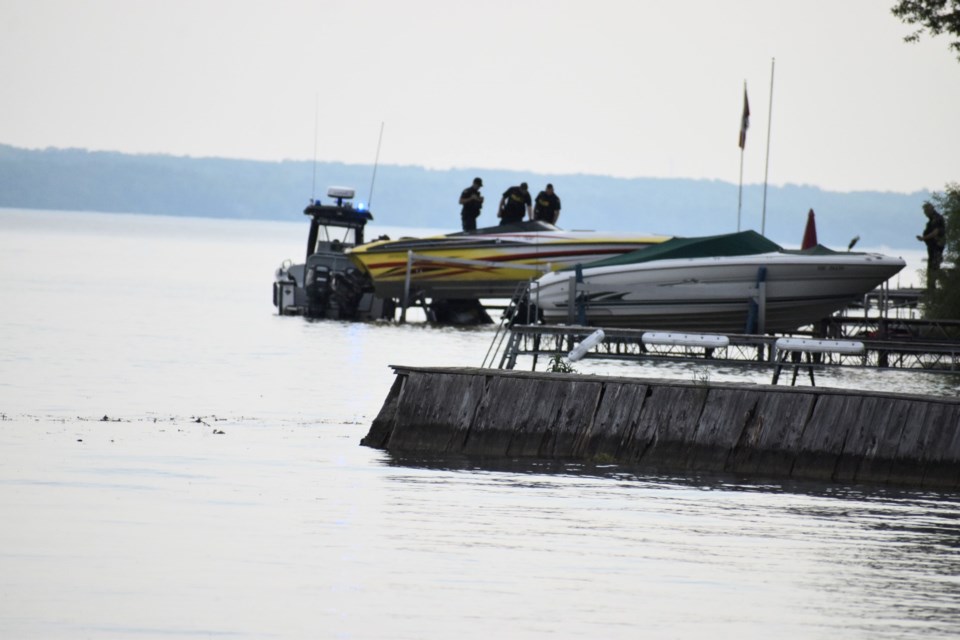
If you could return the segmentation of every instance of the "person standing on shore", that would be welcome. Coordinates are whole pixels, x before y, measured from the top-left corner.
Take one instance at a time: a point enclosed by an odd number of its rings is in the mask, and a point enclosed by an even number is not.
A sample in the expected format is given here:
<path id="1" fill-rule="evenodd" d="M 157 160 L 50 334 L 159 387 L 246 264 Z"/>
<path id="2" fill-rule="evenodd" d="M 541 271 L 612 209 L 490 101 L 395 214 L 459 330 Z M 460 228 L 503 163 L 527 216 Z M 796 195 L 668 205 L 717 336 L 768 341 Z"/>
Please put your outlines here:
<path id="1" fill-rule="evenodd" d="M 545 190 L 540 192 L 536 198 L 533 218 L 536 220 L 542 220 L 555 225 L 560 213 L 561 205 L 559 197 L 555 194 L 554 189 L 552 184 L 547 184 Z"/>
<path id="2" fill-rule="evenodd" d="M 936 276 L 940 268 L 946 240 L 946 231 L 944 218 L 930 202 L 924 202 L 923 211 L 928 220 L 922 235 L 916 236 L 918 241 L 922 241 L 926 244 L 928 256 L 927 273 L 927 289 L 933 289 L 936 281 Z"/>
<path id="3" fill-rule="evenodd" d="M 522 182 L 519 186 L 513 186 L 509 188 L 503 193 L 499 206 L 499 211 L 498 215 L 501 219 L 501 224 L 508 224 L 522 222 L 525 214 L 532 219 L 531 204 L 531 199 L 526 182 Z"/>
<path id="4" fill-rule="evenodd" d="M 477 177 L 473 180 L 472 185 L 463 190 L 460 197 L 459 202 L 462 206 L 461 216 L 462 220 L 462 227 L 464 231 L 476 231 L 476 221 L 480 214 L 484 198 L 480 193 L 480 189 L 483 185 L 481 178 Z"/>

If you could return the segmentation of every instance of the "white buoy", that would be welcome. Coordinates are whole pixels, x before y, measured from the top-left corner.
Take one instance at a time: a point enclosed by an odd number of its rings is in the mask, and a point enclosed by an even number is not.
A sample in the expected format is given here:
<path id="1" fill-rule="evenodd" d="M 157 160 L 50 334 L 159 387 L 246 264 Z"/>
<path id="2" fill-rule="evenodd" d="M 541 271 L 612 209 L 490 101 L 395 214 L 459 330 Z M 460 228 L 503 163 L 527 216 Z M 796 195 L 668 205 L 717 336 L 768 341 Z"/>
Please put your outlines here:
<path id="1" fill-rule="evenodd" d="M 651 345 L 680 346 L 712 348 L 719 348 L 729 346 L 729 339 L 727 336 L 710 334 L 697 334 L 654 332 L 647 332 L 643 334 L 641 339 L 644 344 Z"/>
<path id="2" fill-rule="evenodd" d="M 568 354 L 568 360 L 571 362 L 575 362 L 582 358 L 589 350 L 604 340 L 605 335 L 603 329 L 598 329 L 587 337 Z"/>

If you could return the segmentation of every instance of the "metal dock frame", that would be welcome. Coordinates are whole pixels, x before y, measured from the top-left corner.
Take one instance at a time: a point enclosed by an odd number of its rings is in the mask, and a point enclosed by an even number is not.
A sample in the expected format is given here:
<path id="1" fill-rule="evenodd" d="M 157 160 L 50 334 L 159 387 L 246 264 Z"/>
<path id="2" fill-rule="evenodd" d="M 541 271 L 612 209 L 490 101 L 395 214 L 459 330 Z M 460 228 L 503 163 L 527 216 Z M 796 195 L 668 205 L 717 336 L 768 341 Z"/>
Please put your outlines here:
<path id="1" fill-rule="evenodd" d="M 727 334 L 728 342 L 725 346 L 695 346 L 679 344 L 658 344 L 643 340 L 644 334 L 661 333 L 644 330 L 575 325 L 528 325 L 516 324 L 503 329 L 509 333 L 498 338 L 503 349 L 499 359 L 499 369 L 514 369 L 521 357 L 533 358 L 533 371 L 540 357 L 549 358 L 559 354 L 564 356 L 580 342 L 599 328 L 603 328 L 606 338 L 585 356 L 594 360 L 629 361 L 683 361 L 706 365 L 734 365 L 772 369 L 778 366 L 777 341 L 790 336 Z M 803 366 L 819 369 L 831 367 L 866 368 L 882 370 L 908 370 L 935 373 L 960 373 L 960 341 L 918 341 L 862 340 L 863 351 L 802 349 L 802 343 L 784 343 L 780 353 L 788 351 L 807 358 Z M 484 366 L 494 366 L 499 348 L 489 351 Z M 779 362 L 780 368 L 793 362 Z M 845 341 L 834 340 L 821 342 L 840 343 Z M 707 336 L 724 334 L 698 334 Z M 806 339 L 810 336 L 793 336 Z"/>

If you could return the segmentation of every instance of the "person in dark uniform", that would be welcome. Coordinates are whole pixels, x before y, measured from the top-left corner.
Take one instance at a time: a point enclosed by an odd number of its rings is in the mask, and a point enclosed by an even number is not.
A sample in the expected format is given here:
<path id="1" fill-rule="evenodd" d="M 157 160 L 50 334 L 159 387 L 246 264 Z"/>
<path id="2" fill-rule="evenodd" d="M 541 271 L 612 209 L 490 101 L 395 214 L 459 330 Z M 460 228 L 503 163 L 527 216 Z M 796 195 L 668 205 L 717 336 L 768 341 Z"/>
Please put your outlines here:
<path id="1" fill-rule="evenodd" d="M 471 186 L 463 190 L 460 197 L 459 202 L 462 206 L 461 216 L 462 220 L 462 227 L 464 231 L 476 231 L 476 221 L 480 214 L 484 198 L 480 193 L 480 189 L 483 185 L 481 178 L 477 177 L 473 181 Z"/>
<path id="2" fill-rule="evenodd" d="M 927 278 L 927 288 L 931 289 L 935 286 L 936 276 L 940 268 L 946 240 L 945 220 L 930 202 L 924 202 L 923 211 L 928 220 L 922 235 L 916 236 L 918 240 L 922 241 L 926 244 L 928 255 Z"/>
<path id="3" fill-rule="evenodd" d="M 518 186 L 513 186 L 506 190 L 503 194 L 500 202 L 498 215 L 501 219 L 501 224 L 509 224 L 523 221 L 525 212 L 527 216 L 532 218 L 531 205 L 532 204 L 527 183 L 523 182 Z"/>
<path id="4" fill-rule="evenodd" d="M 561 205 L 559 197 L 555 194 L 554 189 L 552 184 L 547 184 L 545 190 L 540 192 L 535 200 L 534 217 L 535 220 L 542 220 L 555 225 L 560 213 Z"/>

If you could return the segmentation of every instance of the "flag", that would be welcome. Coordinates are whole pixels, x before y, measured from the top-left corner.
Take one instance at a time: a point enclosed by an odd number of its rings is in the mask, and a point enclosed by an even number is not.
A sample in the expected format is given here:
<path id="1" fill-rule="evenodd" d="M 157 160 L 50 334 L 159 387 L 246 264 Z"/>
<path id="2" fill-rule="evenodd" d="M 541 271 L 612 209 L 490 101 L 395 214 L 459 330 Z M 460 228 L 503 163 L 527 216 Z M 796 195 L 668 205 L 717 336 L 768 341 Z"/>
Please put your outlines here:
<path id="1" fill-rule="evenodd" d="M 810 208 L 801 246 L 801 250 L 803 250 L 814 247 L 818 244 L 814 210 Z"/>
<path id="2" fill-rule="evenodd" d="M 745 148 L 746 134 L 749 127 L 749 119 L 750 113 L 746 87 L 744 87 L 744 97 L 743 108 L 739 138 L 739 147 L 743 149 Z"/>

